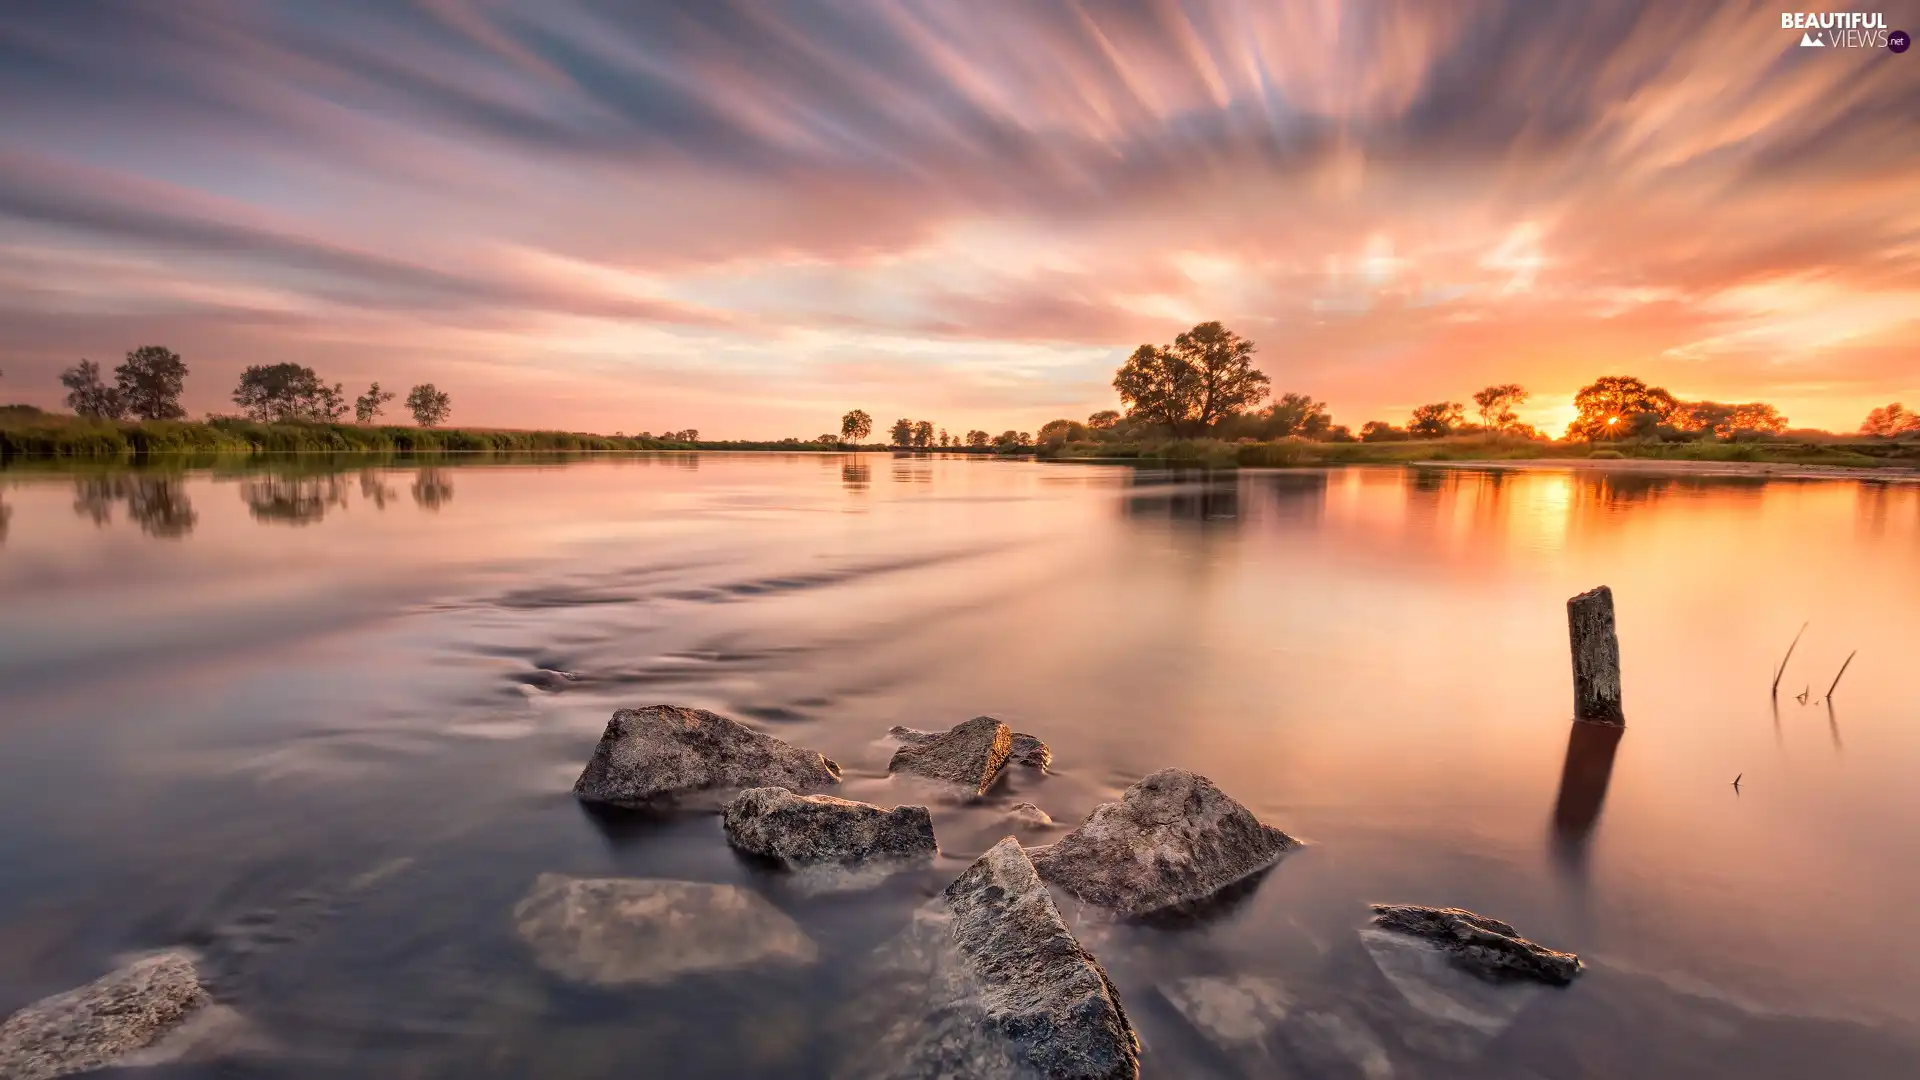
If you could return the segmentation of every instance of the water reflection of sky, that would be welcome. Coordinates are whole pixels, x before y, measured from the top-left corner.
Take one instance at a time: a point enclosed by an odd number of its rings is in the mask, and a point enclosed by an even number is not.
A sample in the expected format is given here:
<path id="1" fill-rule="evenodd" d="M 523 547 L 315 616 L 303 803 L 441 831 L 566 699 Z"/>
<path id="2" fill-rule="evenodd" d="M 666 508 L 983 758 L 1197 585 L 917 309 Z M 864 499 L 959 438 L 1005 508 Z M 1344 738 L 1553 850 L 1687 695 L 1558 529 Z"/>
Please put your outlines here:
<path id="1" fill-rule="evenodd" d="M 32 923 L 35 961 L 0 977 L 0 1006 L 201 919 L 404 856 L 449 927 L 489 925 L 537 872 L 598 870 L 734 881 L 741 873 L 695 824 L 637 838 L 602 836 L 563 795 L 611 707 L 660 699 L 715 708 L 821 750 L 848 766 L 850 796 L 885 800 L 885 728 L 941 726 L 987 711 L 1051 741 L 1059 770 L 980 809 L 936 816 L 949 871 L 1001 835 L 1000 803 L 1031 798 L 1065 822 L 1168 763 L 1194 768 L 1315 846 L 1281 866 L 1223 922 L 1194 937 L 1140 939 L 1130 980 L 1238 957 L 1294 969 L 1351 930 L 1363 900 L 1408 900 L 1476 906 L 1639 977 L 1772 1009 L 1910 1026 L 1920 1018 L 1920 946 L 1886 934 L 1920 886 L 1920 806 L 1906 795 L 1920 749 L 1903 657 L 1920 638 L 1920 490 L 1888 485 L 1441 469 L 1174 473 L 962 459 L 743 455 L 435 468 L 378 466 L 238 472 L 0 473 L 7 523 L 0 566 L 0 936 Z M 1618 596 L 1629 728 L 1616 742 L 1570 727 L 1564 600 L 1604 581 Z M 424 935 L 398 898 L 378 915 L 341 917 L 362 943 L 354 961 L 311 958 L 316 978 L 345 994 Z M 1654 1007 L 1649 984 L 1629 981 L 1565 999 L 1570 1024 L 1616 1022 L 1581 1009 Z M 1621 1069 L 1674 1068 L 1697 1049 L 1669 1030 Z M 1786 678 L 1777 718 L 1766 694 L 1772 667 L 1801 623 L 1811 623 Z M 1825 683 L 1852 649 L 1861 650 L 1829 708 L 1790 696 Z M 434 942 L 490 979 L 520 969 Z M 1740 1076 L 1789 1075 L 1752 1049 Z M 561 1021 L 538 1011 L 523 1021 L 551 1038 Z M 108 910 L 88 896 L 146 897 Z"/>

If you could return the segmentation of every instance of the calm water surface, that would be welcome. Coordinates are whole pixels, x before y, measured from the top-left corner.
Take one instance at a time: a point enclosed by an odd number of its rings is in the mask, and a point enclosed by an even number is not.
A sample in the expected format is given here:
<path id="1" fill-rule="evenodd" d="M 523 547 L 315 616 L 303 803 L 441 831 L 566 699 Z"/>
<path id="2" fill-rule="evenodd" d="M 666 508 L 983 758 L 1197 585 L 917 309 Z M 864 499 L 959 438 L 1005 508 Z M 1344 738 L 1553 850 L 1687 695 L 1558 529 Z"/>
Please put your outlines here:
<path id="1" fill-rule="evenodd" d="M 1029 800 L 1070 824 L 1147 772 L 1173 764 L 1205 773 L 1268 820 L 1313 842 L 1235 903 L 1181 926 L 1100 926 L 1073 912 L 1143 1032 L 1148 1076 L 1206 1076 L 1222 1069 L 1155 989 L 1183 976 L 1251 974 L 1277 979 L 1304 999 L 1359 986 L 1368 900 L 1473 907 L 1591 961 L 1574 987 L 1534 998 L 1513 1026 L 1457 1061 L 1426 1055 L 1381 1031 L 1387 1069 L 1277 1061 L 1270 1076 L 1920 1076 L 1920 944 L 1910 930 L 1920 883 L 1920 720 L 1912 676 L 1920 639 L 1920 487 L 1386 468 L 1183 477 L 1095 467 L 881 456 L 698 455 L 522 465 L 185 472 L 0 472 L 0 1013 L 95 977 L 132 952 L 186 944 L 201 951 L 221 997 L 246 1019 L 246 1054 L 150 1070 L 158 1076 L 825 1077 L 862 1025 L 843 1011 L 862 961 L 1005 828 L 1006 806 Z M 866 893 L 809 898 L 731 854 L 712 815 L 611 823 L 584 814 L 567 791 L 613 708 L 655 702 L 712 708 L 839 760 L 850 797 L 888 802 L 888 726 L 942 727 L 988 712 L 1052 743 L 1054 773 L 1014 772 L 983 806 L 934 809 L 942 860 Z M 545 972 L 515 933 L 511 909 L 543 872 L 724 882 L 765 893 L 820 945 L 810 969 L 693 976 L 661 989 L 582 988 Z M 1629 728 L 1616 747 L 1572 730 L 1564 600 L 1602 582 L 1617 595 Z M 1771 706 L 1771 668 L 1802 623 L 1811 623 Z M 1859 650 L 1830 703 L 1827 682 Z"/>

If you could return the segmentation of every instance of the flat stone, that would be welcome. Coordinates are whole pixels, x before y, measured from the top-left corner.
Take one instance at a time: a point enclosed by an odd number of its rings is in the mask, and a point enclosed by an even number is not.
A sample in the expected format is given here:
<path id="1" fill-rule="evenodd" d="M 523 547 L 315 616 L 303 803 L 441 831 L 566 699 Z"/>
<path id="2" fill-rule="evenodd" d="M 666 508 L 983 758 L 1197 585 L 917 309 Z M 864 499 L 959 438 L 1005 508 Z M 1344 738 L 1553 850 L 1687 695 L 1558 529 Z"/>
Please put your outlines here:
<path id="1" fill-rule="evenodd" d="M 817 960 L 817 948 L 797 924 L 758 895 L 734 886 L 655 879 L 587 879 L 549 873 L 540 875 L 530 893 L 513 909 L 518 934 L 533 950 L 541 966 L 565 978 L 595 985 L 663 984 L 691 974 L 756 967 L 808 965 Z"/>
<path id="2" fill-rule="evenodd" d="M 889 766 L 889 773 L 907 773 L 957 786 L 973 796 L 984 795 L 998 777 L 1011 753 L 1012 732 L 1006 725 L 989 716 L 980 716 L 964 722 L 947 731 L 922 740 L 910 741 L 895 752 Z"/>
<path id="3" fill-rule="evenodd" d="M 1045 771 L 1050 767 L 1052 756 L 1050 747 L 1036 736 L 1027 733 L 1013 732 L 1009 760 L 1013 763 Z M 887 732 L 892 738 L 910 745 L 919 745 L 936 738 L 942 733 L 926 731 L 896 725 Z"/>
<path id="4" fill-rule="evenodd" d="M 1438 908 L 1415 905 L 1374 904 L 1374 923 L 1383 929 L 1428 940 L 1445 950 L 1452 965 L 1488 979 L 1531 980 L 1556 985 L 1567 985 L 1583 968 L 1577 955 L 1553 950 L 1521 937 L 1511 925 L 1458 908 Z"/>
<path id="5" fill-rule="evenodd" d="M 1074 938 L 1018 841 L 1008 837 L 988 851 L 931 903 L 918 911 L 908 929 L 885 949 L 866 975 L 863 994 L 846 1011 L 860 1043 L 835 1075 L 852 1080 L 917 1080 L 934 1077 L 988 1080 L 1132 1080 L 1139 1076 L 1139 1046 L 1114 987 L 1096 960 Z"/>
<path id="6" fill-rule="evenodd" d="M 1032 858 L 1042 877 L 1079 899 L 1126 916 L 1139 916 L 1196 903 L 1271 866 L 1300 843 L 1277 828 L 1262 823 L 1246 808 L 1226 795 L 1204 777 L 1180 769 L 1166 769 L 1149 775 L 1125 791 L 1119 801 L 1099 805 L 1080 826 L 1050 846 L 1034 851 Z"/>
<path id="7" fill-rule="evenodd" d="M 692 793 L 722 789 L 780 787 L 803 792 L 832 786 L 840 781 L 839 765 L 815 752 L 802 749 L 711 712 L 668 705 L 651 705 L 640 709 L 616 711 L 572 791 L 584 801 L 630 808 L 641 808 L 671 802 Z"/>
<path id="8" fill-rule="evenodd" d="M 901 806 L 892 810 L 824 795 L 797 795 L 783 788 L 752 788 L 738 794 L 723 809 L 723 828 L 732 846 L 795 867 L 813 864 L 859 862 L 875 859 L 903 859 L 934 854 L 937 848 L 929 811 L 921 806 Z"/>
<path id="9" fill-rule="evenodd" d="M 4 1080 L 40 1080 L 93 1070 L 127 1059 L 157 1042 L 211 1003 L 188 954 L 170 951 L 136 961 L 86 985 L 30 1004 L 0 1023 L 0 1077 Z"/>

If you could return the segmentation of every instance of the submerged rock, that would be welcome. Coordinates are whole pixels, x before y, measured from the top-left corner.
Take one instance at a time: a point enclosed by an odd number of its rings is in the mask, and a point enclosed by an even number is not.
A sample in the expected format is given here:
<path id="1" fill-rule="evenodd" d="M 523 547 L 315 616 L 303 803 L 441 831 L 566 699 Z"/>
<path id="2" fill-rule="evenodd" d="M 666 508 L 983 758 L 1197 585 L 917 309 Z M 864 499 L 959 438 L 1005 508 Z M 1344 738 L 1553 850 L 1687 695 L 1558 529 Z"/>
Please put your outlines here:
<path id="1" fill-rule="evenodd" d="M 1050 846 L 1033 851 L 1033 861 L 1042 876 L 1079 899 L 1126 916 L 1144 915 L 1197 903 L 1269 867 L 1300 843 L 1277 828 L 1261 823 L 1249 810 L 1223 793 L 1206 778 L 1177 768 L 1153 773 L 1126 790 L 1119 801 L 1102 804 L 1081 825 Z"/>
<path id="2" fill-rule="evenodd" d="M 673 800 L 688 794 L 717 789 L 780 787 L 802 792 L 832 786 L 840 781 L 839 765 L 815 752 L 801 749 L 709 711 L 666 705 L 615 711 L 589 762 L 573 787 L 574 793 L 585 801 L 635 809 Z"/>
<path id="3" fill-rule="evenodd" d="M 931 903 L 916 913 L 913 924 L 883 953 L 866 981 L 866 992 L 849 1007 L 867 1037 L 836 1075 L 851 1080 L 916 1080 L 927 1077 L 964 1077 L 974 1080 L 1132 1080 L 1139 1075 L 1138 1043 L 1115 989 L 1096 960 L 1076 941 L 1019 843 L 1009 837 L 988 851 Z"/>
<path id="4" fill-rule="evenodd" d="M 889 773 L 904 772 L 961 787 L 972 795 L 984 795 L 998 777 L 1011 753 L 1013 733 L 1006 725 L 989 716 L 980 716 L 964 722 L 945 732 L 910 741 L 895 752 L 889 765 Z"/>
<path id="5" fill-rule="evenodd" d="M 1015 763 L 1044 771 L 1049 768 L 1052 760 L 1051 749 L 1034 735 L 1018 732 L 1013 732 L 1010 758 Z"/>
<path id="6" fill-rule="evenodd" d="M 102 1068 L 150 1047 L 211 1003 L 188 954 L 169 952 L 139 960 L 82 987 L 30 1004 L 0 1023 L 0 1076 L 8 1080 L 42 1080 Z"/>
<path id="7" fill-rule="evenodd" d="M 600 985 L 663 984 L 688 974 L 760 966 L 812 964 L 818 949 L 795 922 L 756 894 L 733 886 L 655 879 L 584 879 L 549 873 L 540 875 L 530 893 L 513 909 L 519 936 L 532 948 L 540 965 L 570 980 Z"/>
<path id="8" fill-rule="evenodd" d="M 1521 937 L 1512 925 L 1462 909 L 1404 905 L 1374 904 L 1375 924 L 1384 929 L 1429 940 L 1444 949 L 1453 965 L 1486 978 L 1532 980 L 1555 985 L 1567 985 L 1583 968 L 1577 955 L 1553 950 Z"/>
<path id="9" fill-rule="evenodd" d="M 821 863 L 844 863 L 880 859 L 903 859 L 933 854 L 937 849 L 930 815 L 926 807 L 903 806 L 888 810 L 868 804 L 822 795 L 800 796 L 781 788 L 754 788 L 741 792 L 724 808 L 723 825 L 728 841 L 738 849 L 780 861 L 790 867 Z"/>
<path id="10" fill-rule="evenodd" d="M 1008 809 L 1006 816 L 1009 822 L 1017 826 L 1032 828 L 1044 828 L 1052 826 L 1054 822 L 1050 815 L 1033 803 L 1029 802 L 1021 802 L 1015 804 Z"/>
<path id="11" fill-rule="evenodd" d="M 1369 1080 L 1389 1080 L 1393 1075 L 1392 1063 L 1382 1042 L 1365 1023 L 1324 1005 L 1304 1006 L 1276 979 L 1243 974 L 1182 978 L 1159 986 L 1162 997 L 1246 1077 L 1274 1075 L 1278 1060 L 1298 1063 L 1306 1075 L 1328 1078 L 1354 1076 Z M 1293 1075 L 1292 1070 L 1282 1068 L 1282 1075 Z"/>

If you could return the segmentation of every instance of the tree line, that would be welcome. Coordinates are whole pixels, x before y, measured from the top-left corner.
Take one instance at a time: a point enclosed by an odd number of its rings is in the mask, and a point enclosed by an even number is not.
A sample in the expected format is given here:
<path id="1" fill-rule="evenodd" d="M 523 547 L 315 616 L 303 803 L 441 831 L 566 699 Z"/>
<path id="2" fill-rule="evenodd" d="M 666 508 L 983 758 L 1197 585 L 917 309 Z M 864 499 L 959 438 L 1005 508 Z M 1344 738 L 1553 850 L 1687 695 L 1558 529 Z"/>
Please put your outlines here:
<path id="1" fill-rule="evenodd" d="M 112 383 L 106 382 L 98 364 L 86 359 L 60 373 L 59 380 L 67 390 L 66 403 L 78 416 L 106 420 L 184 420 L 188 414 L 180 402 L 189 369 L 179 354 L 162 346 L 142 346 L 131 350 L 114 370 Z M 245 418 L 264 423 L 299 421 L 334 423 L 343 421 L 350 408 L 357 424 L 372 424 L 397 395 L 374 382 L 348 405 L 340 383 L 326 384 L 312 368 L 290 362 L 246 367 L 230 397 Z M 451 396 L 428 382 L 412 387 L 403 404 L 420 427 L 435 427 L 445 422 L 451 411 Z"/>
<path id="2" fill-rule="evenodd" d="M 986 449 L 1007 450 L 1031 446 L 1033 438 L 1030 433 L 1009 430 L 995 436 L 983 430 L 975 429 L 962 434 L 950 434 L 945 428 L 937 428 L 932 421 L 902 418 L 895 421 L 889 432 L 889 445 L 903 449 Z M 864 409 L 854 409 L 844 414 L 839 435 L 823 434 L 817 440 L 823 444 L 861 444 L 873 433 L 873 419 Z"/>
<path id="3" fill-rule="evenodd" d="M 1170 345 L 1141 344 L 1119 368 L 1112 383 L 1127 411 L 1100 410 L 1083 422 L 1057 418 L 1039 428 L 1038 444 L 1049 448 L 1076 441 L 1135 441 L 1147 438 L 1213 438 L 1230 441 L 1300 438 L 1322 441 L 1392 441 L 1478 434 L 1528 439 L 1550 438 L 1518 417 L 1515 408 L 1531 399 L 1530 391 L 1516 382 L 1487 386 L 1472 395 L 1473 420 L 1462 402 L 1442 401 L 1414 407 L 1403 425 L 1369 419 L 1357 434 L 1335 422 L 1324 403 L 1302 393 L 1283 392 L 1269 401 L 1270 378 L 1253 365 L 1256 345 L 1213 320 L 1177 335 Z M 1583 441 L 1626 439 L 1667 441 L 1730 440 L 1783 433 L 1789 421 L 1773 404 L 1680 400 L 1670 392 L 1630 376 L 1602 376 L 1574 394 L 1575 417 L 1563 437 Z M 1920 433 L 1920 416 L 1896 404 L 1873 410 L 1860 432 L 1888 438 Z"/>

